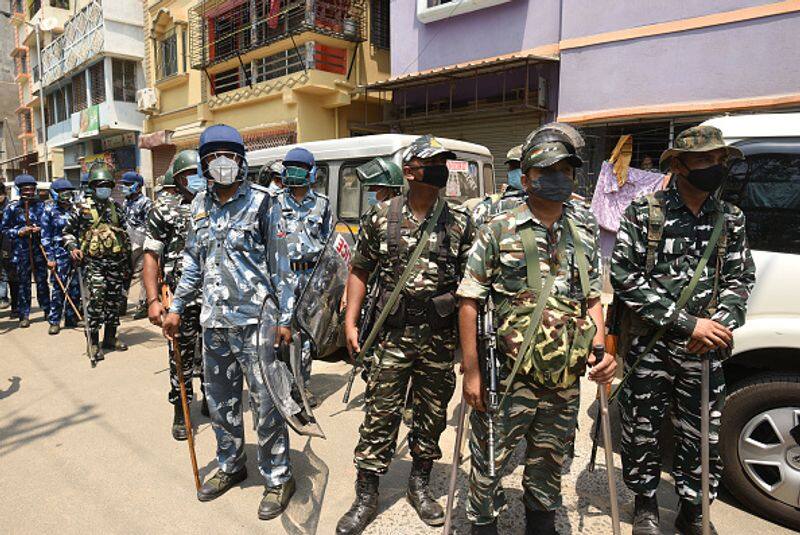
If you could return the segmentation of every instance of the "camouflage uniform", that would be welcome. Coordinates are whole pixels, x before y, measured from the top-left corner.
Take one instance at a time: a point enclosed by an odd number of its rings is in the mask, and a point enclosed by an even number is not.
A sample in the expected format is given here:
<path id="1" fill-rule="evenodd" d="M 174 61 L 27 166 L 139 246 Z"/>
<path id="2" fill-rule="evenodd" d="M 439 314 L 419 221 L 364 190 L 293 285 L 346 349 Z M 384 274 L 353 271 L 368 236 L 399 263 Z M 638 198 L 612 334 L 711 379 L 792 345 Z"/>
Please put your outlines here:
<path id="1" fill-rule="evenodd" d="M 146 235 L 143 247 L 144 252 L 151 252 L 159 257 L 164 281 L 174 295 L 182 270 L 183 253 L 191 219 L 191 203 L 185 201 L 181 194 L 163 196 L 158 199 L 149 213 L 146 224 Z M 192 401 L 193 395 L 192 379 L 195 367 L 202 364 L 201 353 L 197 348 L 200 325 L 199 320 L 201 305 L 199 293 L 195 300 L 187 305 L 181 317 L 182 321 L 179 327 L 178 340 L 182 361 L 182 369 L 180 373 L 186 389 L 187 401 Z M 170 388 L 168 399 L 171 404 L 179 403 L 180 397 L 179 376 L 171 344 L 168 344 L 170 375 Z"/>
<path id="2" fill-rule="evenodd" d="M 439 438 L 446 426 L 447 406 L 455 387 L 453 367 L 456 342 L 455 318 L 446 326 L 432 326 L 426 312 L 434 296 L 454 291 L 461 274 L 474 233 L 468 212 L 448 204 L 430 236 L 427 252 L 420 257 L 401 295 L 401 301 L 409 318 L 403 326 L 391 325 L 388 320 L 377 339 L 372 370 L 365 397 L 366 415 L 360 430 L 360 439 L 355 451 L 355 463 L 358 469 L 380 474 L 385 473 L 393 456 L 408 382 L 412 381 L 413 409 L 415 416 L 409 438 L 409 450 L 416 460 L 432 461 L 440 458 Z M 399 259 L 389 254 L 388 232 L 391 200 L 376 205 L 361 228 L 352 266 L 370 273 L 374 272 L 385 296 L 392 290 L 405 267 L 405 260 L 413 251 L 428 221 L 417 221 L 407 203 L 407 195 L 394 198 L 401 203 Z M 443 254 L 448 260 L 446 267 L 439 263 Z"/>
<path id="3" fill-rule="evenodd" d="M 74 209 L 71 204 L 67 208 L 56 202 L 46 204 L 42 220 L 42 244 L 47 254 L 49 260 L 56 263 L 55 274 L 51 274 L 51 306 L 49 311 L 48 320 L 51 325 L 59 325 L 63 311 L 65 318 L 65 324 L 69 326 L 77 326 L 77 318 L 71 306 L 65 304 L 65 297 L 61 287 L 56 280 L 56 273 L 64 285 L 68 285 L 67 289 L 70 297 L 77 307 L 80 307 L 80 288 L 77 276 L 70 277 L 74 267 L 72 260 L 64 244 L 63 232 L 69 216 Z"/>
<path id="4" fill-rule="evenodd" d="M 523 191 L 509 187 L 501 194 L 497 194 L 489 195 L 473 208 L 472 213 L 472 217 L 475 227 L 478 228 L 486 223 L 496 215 L 512 209 L 525 201 L 526 195 Z"/>
<path id="5" fill-rule="evenodd" d="M 457 293 L 459 297 L 485 301 L 489 296 L 496 305 L 496 323 L 501 326 L 514 317 L 514 311 L 497 305 L 527 287 L 527 269 L 519 228 L 524 225 L 532 225 L 539 251 L 540 269 L 543 278 L 550 272 L 552 262 L 558 262 L 558 269 L 552 295 L 574 296 L 579 284 L 579 277 L 571 262 L 575 252 L 572 238 L 567 229 L 567 220 L 571 220 L 578 229 L 588 260 L 590 289 L 586 299 L 600 298 L 601 282 L 598 250 L 595 240 L 597 225 L 591 212 L 581 203 L 569 201 L 564 204 L 563 216 L 548 229 L 533 215 L 525 203 L 497 216 L 481 228 L 469 256 L 464 276 Z M 499 407 L 496 428 L 496 452 L 497 474 L 502 473 L 521 438 L 526 438 L 527 447 L 523 482 L 525 506 L 535 511 L 552 511 L 561 505 L 561 471 L 567 446 L 576 426 L 579 403 L 579 386 L 577 382 L 567 388 L 545 388 L 532 375 L 521 370 L 516 376 L 503 406 Z M 472 464 L 467 512 L 471 522 L 479 525 L 492 523 L 506 505 L 506 497 L 498 479 L 489 478 L 486 463 L 487 418 L 485 413 L 473 410 L 470 422 L 472 429 L 470 444 Z M 508 375 L 516 358 L 500 342 L 498 350 L 501 367 L 501 392 L 505 391 Z M 558 244 L 564 231 L 568 233 L 563 257 L 557 254 Z M 537 296 L 531 295 L 531 307 L 535 306 Z M 522 331 L 511 335 L 523 339 Z"/>
<path id="6" fill-rule="evenodd" d="M 6 208 L 3 214 L 2 227 L 5 238 L 14 241 L 11 263 L 15 268 L 18 287 L 18 313 L 20 319 L 26 318 L 30 315 L 31 303 L 31 275 L 35 277 L 37 293 L 37 300 L 41 309 L 47 316 L 50 305 L 50 293 L 47 279 L 48 275 L 47 265 L 39 247 L 41 236 L 34 234 L 28 236 L 20 237 L 19 232 L 23 227 L 36 225 L 41 228 L 45 204 L 37 199 L 29 202 L 26 215 L 26 203 L 21 200 L 12 201 Z M 30 265 L 33 258 L 33 266 Z M 32 243 L 32 254 L 30 248 Z"/>
<path id="7" fill-rule="evenodd" d="M 143 265 L 143 246 L 146 230 L 147 217 L 153 206 L 153 202 L 144 194 L 140 194 L 132 199 L 125 198 L 123 206 L 127 223 L 127 227 L 130 237 L 132 251 L 131 252 L 131 268 L 125 281 L 126 294 L 130 289 L 134 276 L 138 281 L 141 277 Z M 145 301 L 143 287 L 140 291 L 139 302 L 140 305 Z"/>
<path id="8" fill-rule="evenodd" d="M 637 199 L 627 209 L 621 222 L 611 264 L 611 278 L 617 297 L 648 325 L 632 339 L 632 348 L 624 357 L 626 372 L 643 352 L 658 326 L 669 326 L 667 333 L 641 361 L 623 390 L 621 398 L 623 428 L 622 441 L 623 473 L 627 486 L 639 495 L 654 496 L 659 483 L 661 467 L 659 430 L 668 407 L 673 403 L 672 419 L 676 443 L 673 470 L 677 492 L 682 499 L 695 504 L 700 504 L 700 432 L 701 358 L 685 351 L 697 317 L 710 317 L 732 330 L 744 324 L 747 300 L 754 283 L 755 269 L 746 241 L 744 215 L 738 208 L 709 196 L 696 217 L 687 209 L 674 185 L 665 191 L 654 194 L 663 197 L 665 212 L 662 241 L 657 246 L 655 266 L 649 274 L 645 273 L 645 258 L 648 244 L 649 206 L 646 198 Z M 724 377 L 720 358 L 711 359 L 710 393 L 710 498 L 715 497 L 722 468 L 718 447 L 718 433 L 725 394 Z M 724 238 L 727 244 L 722 259 L 715 250 L 689 302 L 683 310 L 676 310 L 675 304 L 681 291 L 688 283 L 711 235 L 714 221 L 721 209 L 725 215 Z M 720 264 L 715 312 L 709 316 L 708 310 L 714 299 L 718 263 Z"/>
<path id="9" fill-rule="evenodd" d="M 313 271 L 317 259 L 332 231 L 333 220 L 328 198 L 310 188 L 303 199 L 298 203 L 292 194 L 291 187 L 279 191 L 276 195 L 276 201 L 279 205 L 286 231 L 286 244 L 291 268 L 296 276 L 295 296 L 298 298 Z M 310 380 L 312 362 L 310 339 L 303 333 L 301 362 L 303 377 L 306 383 Z"/>
<path id="10" fill-rule="evenodd" d="M 270 292 L 277 296 L 281 313 L 278 324 L 288 326 L 291 318 L 293 278 L 286 259 L 285 240 L 275 239 L 286 232 L 281 228 L 280 212 L 272 202 L 266 190 L 245 181 L 225 204 L 221 205 L 212 190 L 198 193 L 191 205 L 191 223 L 183 257 L 183 270 L 170 311 L 182 315 L 202 292 L 200 320 L 203 330 L 203 355 L 206 394 L 217 443 L 217 458 L 220 468 L 227 473 L 238 472 L 245 464 L 242 406 L 243 376 L 247 381 L 258 440 L 259 469 L 270 487 L 280 486 L 291 478 L 288 432 L 284 421 L 272 402 L 259 369 L 256 341 L 261 304 Z"/>
<path id="11" fill-rule="evenodd" d="M 76 209 L 69 214 L 63 230 L 64 247 L 69 251 L 81 248 L 87 238 L 87 233 L 93 225 L 92 207 L 96 208 L 100 222 L 111 226 L 121 248 L 121 252 L 106 251 L 100 256 L 91 256 L 84 250 L 85 267 L 83 271 L 88 297 L 87 309 L 89 326 L 92 331 L 97 332 L 102 324 L 114 327 L 119 326 L 119 313 L 121 305 L 126 297 L 124 282 L 130 270 L 130 243 L 128 235 L 124 230 L 126 223 L 125 216 L 121 206 L 113 200 L 99 202 L 87 196 L 84 201 L 76 205 Z M 112 208 L 116 214 L 117 224 L 112 216 Z"/>

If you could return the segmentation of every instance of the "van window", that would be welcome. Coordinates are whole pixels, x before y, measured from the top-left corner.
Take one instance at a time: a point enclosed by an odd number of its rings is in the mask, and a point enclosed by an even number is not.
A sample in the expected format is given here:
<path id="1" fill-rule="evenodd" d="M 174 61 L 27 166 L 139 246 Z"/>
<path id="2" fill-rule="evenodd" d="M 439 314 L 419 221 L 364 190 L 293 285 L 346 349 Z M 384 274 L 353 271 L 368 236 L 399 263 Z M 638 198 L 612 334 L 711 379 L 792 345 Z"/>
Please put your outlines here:
<path id="1" fill-rule="evenodd" d="M 483 166 L 483 173 L 484 195 L 490 195 L 495 193 L 495 185 L 494 172 L 492 164 L 486 163 Z"/>
<path id="2" fill-rule="evenodd" d="M 457 204 L 462 203 L 468 199 L 478 197 L 480 194 L 479 187 L 478 168 L 478 162 L 474 161 L 454 160 L 449 160 L 447 164 L 449 171 L 449 176 L 444 194 L 447 199 Z"/>
<path id="3" fill-rule="evenodd" d="M 313 188 L 316 193 L 319 193 L 324 195 L 328 195 L 329 181 L 329 168 L 328 164 L 322 163 L 317 163 L 316 179 Z"/>
<path id="4" fill-rule="evenodd" d="M 759 154 L 748 157 L 746 161 L 733 164 L 729 180 L 725 188 L 725 199 L 741 208 L 746 218 L 746 232 L 750 248 L 785 253 L 800 254 L 800 154 Z"/>
<path id="5" fill-rule="evenodd" d="M 356 173 L 356 168 L 366 162 L 364 161 L 348 161 L 341 165 L 339 173 L 339 185 L 337 201 L 337 212 L 339 219 L 353 221 L 359 218 L 361 211 L 362 200 L 361 185 Z"/>

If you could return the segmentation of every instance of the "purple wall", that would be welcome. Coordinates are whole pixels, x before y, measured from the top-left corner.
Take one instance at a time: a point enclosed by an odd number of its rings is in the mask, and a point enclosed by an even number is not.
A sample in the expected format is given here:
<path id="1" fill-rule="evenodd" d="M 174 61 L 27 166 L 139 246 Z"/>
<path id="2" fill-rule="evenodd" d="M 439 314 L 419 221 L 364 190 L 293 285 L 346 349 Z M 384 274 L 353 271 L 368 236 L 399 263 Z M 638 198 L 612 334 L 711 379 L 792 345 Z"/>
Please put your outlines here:
<path id="1" fill-rule="evenodd" d="M 416 0 L 394 0 L 391 5 L 391 65 L 392 77 L 423 70 L 515 52 L 557 42 L 559 37 L 560 0 L 513 0 L 509 3 L 426 24 L 419 22 L 416 17 Z"/>
<path id="2" fill-rule="evenodd" d="M 564 115 L 635 106 L 665 104 L 677 102 L 743 98 L 797 92 L 800 88 L 800 78 L 797 67 L 800 63 L 800 48 L 797 37 L 800 32 L 800 14 L 791 14 L 710 28 L 564 51 L 561 55 L 559 114 Z"/>

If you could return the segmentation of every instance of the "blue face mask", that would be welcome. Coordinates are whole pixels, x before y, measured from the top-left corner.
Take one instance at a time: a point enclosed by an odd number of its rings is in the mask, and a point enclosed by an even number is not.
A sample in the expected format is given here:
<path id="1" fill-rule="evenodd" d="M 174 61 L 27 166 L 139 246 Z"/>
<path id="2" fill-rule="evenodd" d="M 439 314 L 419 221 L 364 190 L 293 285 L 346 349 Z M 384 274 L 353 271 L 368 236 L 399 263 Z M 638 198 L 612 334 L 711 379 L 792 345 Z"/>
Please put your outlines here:
<path id="1" fill-rule="evenodd" d="M 197 174 L 187 175 L 187 189 L 192 193 L 196 193 L 206 188 L 206 180 L 201 176 Z"/>
<path id="2" fill-rule="evenodd" d="M 112 192 L 112 188 L 106 187 L 98 187 L 94 189 L 94 196 L 99 200 L 106 200 L 110 198 Z"/>
<path id="3" fill-rule="evenodd" d="M 379 202 L 377 196 L 377 192 L 373 191 L 369 191 L 366 196 L 367 204 L 369 207 L 373 206 Z"/>
<path id="4" fill-rule="evenodd" d="M 521 179 L 522 173 L 521 169 L 514 169 L 509 171 L 507 175 L 508 186 L 511 188 L 522 191 Z"/>

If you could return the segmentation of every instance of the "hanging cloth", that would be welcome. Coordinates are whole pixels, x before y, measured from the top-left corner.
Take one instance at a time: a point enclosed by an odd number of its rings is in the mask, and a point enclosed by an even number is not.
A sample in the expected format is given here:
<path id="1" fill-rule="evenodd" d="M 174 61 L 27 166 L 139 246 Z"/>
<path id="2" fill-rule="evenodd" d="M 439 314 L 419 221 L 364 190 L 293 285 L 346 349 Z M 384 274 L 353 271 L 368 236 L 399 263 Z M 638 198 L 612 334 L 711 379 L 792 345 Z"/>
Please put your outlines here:
<path id="1" fill-rule="evenodd" d="M 630 135 L 621 135 L 618 141 L 610 156 L 609 161 L 613 166 L 613 171 L 617 181 L 618 186 L 621 187 L 625 184 L 628 178 L 628 173 L 633 151 L 633 137 Z"/>

